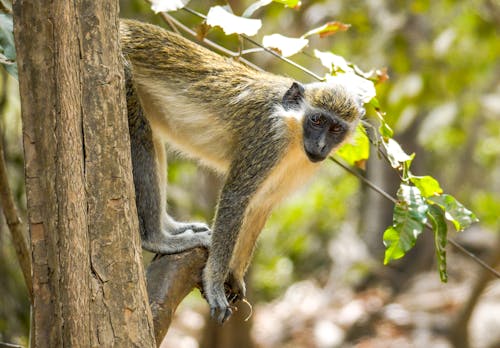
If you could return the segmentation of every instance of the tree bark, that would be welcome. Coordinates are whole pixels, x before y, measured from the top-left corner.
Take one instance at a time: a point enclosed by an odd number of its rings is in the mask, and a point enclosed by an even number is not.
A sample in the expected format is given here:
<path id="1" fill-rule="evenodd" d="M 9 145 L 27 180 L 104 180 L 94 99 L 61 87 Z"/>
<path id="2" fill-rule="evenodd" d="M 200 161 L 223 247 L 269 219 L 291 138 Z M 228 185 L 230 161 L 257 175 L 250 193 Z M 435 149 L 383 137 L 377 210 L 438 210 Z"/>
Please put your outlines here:
<path id="1" fill-rule="evenodd" d="M 182 253 L 169 255 L 157 255 L 148 267 L 147 274 L 148 293 L 153 317 L 155 337 L 158 346 L 160 346 L 168 330 L 173 318 L 176 309 L 181 301 L 196 287 L 200 287 L 202 271 L 207 259 L 208 253 L 204 248 L 196 248 Z"/>
<path id="2" fill-rule="evenodd" d="M 32 347 L 106 347 L 110 346 L 141 347 L 154 347 L 152 319 L 147 300 L 138 233 L 138 226 L 133 196 L 127 120 L 125 112 L 123 70 L 119 59 L 118 30 L 118 0 L 89 1 L 77 0 L 34 1 L 18 0 L 14 2 L 14 31 L 17 50 L 23 126 L 26 185 L 33 266 L 33 322 L 31 343 Z"/>

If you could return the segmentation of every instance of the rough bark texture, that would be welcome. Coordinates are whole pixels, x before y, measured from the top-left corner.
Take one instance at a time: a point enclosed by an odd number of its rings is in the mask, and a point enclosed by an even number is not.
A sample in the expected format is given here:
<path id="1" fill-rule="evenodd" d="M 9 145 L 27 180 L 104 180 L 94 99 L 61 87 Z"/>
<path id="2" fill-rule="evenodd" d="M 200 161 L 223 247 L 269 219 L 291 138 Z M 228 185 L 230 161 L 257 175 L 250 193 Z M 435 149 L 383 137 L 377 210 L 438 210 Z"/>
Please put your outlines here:
<path id="1" fill-rule="evenodd" d="M 34 315 L 31 343 L 33 347 L 109 347 L 154 347 L 152 321 L 147 301 L 133 196 L 127 125 L 124 102 L 123 73 L 119 60 L 118 35 L 118 0 L 86 1 L 45 1 L 17 0 L 14 4 L 14 27 L 18 61 L 22 112 L 27 200 L 33 261 Z"/>
<path id="2" fill-rule="evenodd" d="M 166 334 L 173 318 L 176 309 L 179 304 L 190 291 L 201 283 L 201 276 L 208 254 L 206 250 L 202 248 L 197 248 L 182 253 L 171 255 L 159 255 L 152 261 L 147 270 L 148 290 L 149 299 L 153 316 L 155 336 L 158 347 Z"/>
<path id="3" fill-rule="evenodd" d="M 207 250 L 199 247 L 182 253 L 171 255 L 157 255 L 147 268 L 147 285 L 154 325 L 155 338 L 158 346 L 160 346 L 170 326 L 177 308 L 184 298 L 195 288 L 200 288 L 202 271 L 205 265 L 208 254 Z M 202 347 L 237 347 L 245 348 L 253 346 L 250 336 L 250 330 L 251 322 L 245 321 L 251 312 L 248 306 L 239 302 L 238 306 L 239 310 L 235 312 L 229 321 L 222 326 L 209 318 L 201 344 Z"/>

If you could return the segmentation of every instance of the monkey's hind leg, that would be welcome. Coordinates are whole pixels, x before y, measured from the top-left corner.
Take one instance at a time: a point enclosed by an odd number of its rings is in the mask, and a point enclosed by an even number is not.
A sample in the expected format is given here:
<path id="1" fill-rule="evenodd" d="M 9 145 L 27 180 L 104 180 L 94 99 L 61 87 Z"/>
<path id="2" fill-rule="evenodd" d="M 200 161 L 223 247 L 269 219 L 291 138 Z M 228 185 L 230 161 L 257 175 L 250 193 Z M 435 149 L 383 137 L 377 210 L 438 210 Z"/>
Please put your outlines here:
<path id="1" fill-rule="evenodd" d="M 175 221 L 166 214 L 166 159 L 164 145 L 159 141 L 155 141 L 154 136 L 149 124 L 142 114 L 140 108 L 134 118 L 129 116 L 132 160 L 137 209 L 138 213 L 142 244 L 144 249 L 157 253 L 169 254 L 176 253 L 198 247 L 204 247 L 209 248 L 211 239 L 211 232 L 207 225 L 200 223 L 180 223 Z"/>

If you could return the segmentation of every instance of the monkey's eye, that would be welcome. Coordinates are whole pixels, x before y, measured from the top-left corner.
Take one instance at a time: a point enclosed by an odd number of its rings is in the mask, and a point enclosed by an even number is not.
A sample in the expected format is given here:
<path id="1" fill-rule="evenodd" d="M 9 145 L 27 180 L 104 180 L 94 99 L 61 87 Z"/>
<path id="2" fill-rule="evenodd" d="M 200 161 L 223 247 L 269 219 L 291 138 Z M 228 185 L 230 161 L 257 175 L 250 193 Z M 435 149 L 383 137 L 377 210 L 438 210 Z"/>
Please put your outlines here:
<path id="1" fill-rule="evenodd" d="M 320 127 L 324 125 L 326 121 L 325 117 L 320 114 L 313 114 L 310 116 L 310 120 L 313 125 L 317 127 Z"/>
<path id="2" fill-rule="evenodd" d="M 333 133 L 339 133 L 343 131 L 344 129 L 344 128 L 340 123 L 336 122 L 335 122 L 330 126 L 329 131 Z"/>

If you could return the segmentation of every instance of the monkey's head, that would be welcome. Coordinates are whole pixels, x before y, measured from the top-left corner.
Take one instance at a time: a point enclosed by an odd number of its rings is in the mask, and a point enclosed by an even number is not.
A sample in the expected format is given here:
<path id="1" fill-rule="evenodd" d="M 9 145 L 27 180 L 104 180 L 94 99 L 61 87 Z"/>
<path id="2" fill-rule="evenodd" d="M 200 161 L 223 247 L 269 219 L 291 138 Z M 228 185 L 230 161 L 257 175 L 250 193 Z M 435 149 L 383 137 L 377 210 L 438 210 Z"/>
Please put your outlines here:
<path id="1" fill-rule="evenodd" d="M 293 110 L 300 113 L 303 131 L 303 140 L 304 150 L 308 158 L 313 162 L 318 162 L 327 158 L 330 153 L 341 145 L 349 136 L 354 130 L 358 122 L 365 112 L 362 104 L 357 97 L 338 84 L 326 83 L 314 83 L 303 86 L 295 81 L 285 94 L 282 101 L 283 107 L 287 110 Z"/>

